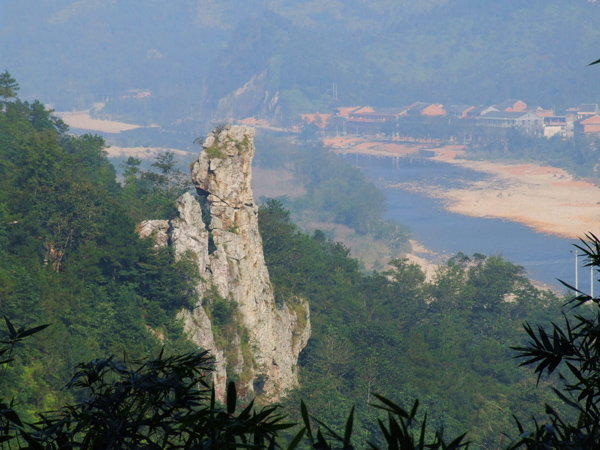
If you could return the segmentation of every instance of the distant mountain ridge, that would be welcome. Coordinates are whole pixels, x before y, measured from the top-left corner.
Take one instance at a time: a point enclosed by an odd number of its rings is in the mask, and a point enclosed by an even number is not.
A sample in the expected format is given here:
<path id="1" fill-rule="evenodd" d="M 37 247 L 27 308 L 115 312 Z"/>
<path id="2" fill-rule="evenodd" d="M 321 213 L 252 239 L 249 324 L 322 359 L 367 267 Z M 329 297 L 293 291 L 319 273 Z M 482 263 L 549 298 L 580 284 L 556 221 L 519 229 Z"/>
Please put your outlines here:
<path id="1" fill-rule="evenodd" d="M 597 102 L 597 71 L 585 67 L 598 54 L 593 44 L 598 41 L 598 4 L 582 1 L 552 1 L 476 3 L 458 0 L 432 3 L 428 9 L 395 8 L 398 17 L 386 17 L 384 11 L 378 16 L 380 27 L 370 27 L 368 19 L 352 21 L 349 15 L 336 16 L 325 10 L 320 17 L 327 16 L 327 21 L 319 22 L 306 13 L 304 21 L 269 12 L 258 21 L 241 24 L 221 58 L 214 64 L 206 81 L 208 95 L 204 97 L 205 105 L 213 108 L 230 93 L 229 85 L 240 86 L 265 69 L 264 91 L 278 94 L 283 115 L 288 117 L 306 111 L 308 104 L 321 111 L 332 105 L 371 104 L 375 106 L 396 106 L 419 101 L 432 101 L 448 103 L 494 103 L 498 98 L 521 97 L 529 103 L 550 107 L 581 102 Z M 234 109 L 229 102 L 223 115 L 232 115 L 249 109 L 249 104 L 241 103 Z M 256 101 L 256 110 L 260 115 L 262 104 Z M 334 82 L 337 90 L 337 102 L 333 92 Z"/>
<path id="2" fill-rule="evenodd" d="M 67 109 L 89 106 L 93 101 L 109 99 L 107 111 L 122 115 L 151 117 L 165 124 L 184 117 L 204 121 L 252 115 L 270 115 L 285 123 L 302 112 L 320 110 L 336 104 L 402 105 L 416 101 L 436 101 L 446 103 L 492 103 L 499 98 L 522 98 L 529 104 L 538 104 L 549 107 L 600 101 L 597 86 L 597 69 L 584 67 L 598 58 L 597 43 L 600 37 L 599 3 L 582 0 L 545 0 L 489 2 L 449 0 L 395 1 L 390 0 L 305 2 L 296 0 L 250 1 L 185 0 L 174 5 L 152 0 L 144 3 L 144 9 L 131 0 L 109 2 L 60 0 L 31 9 L 18 4 L 4 4 L 0 31 L 4 46 L 2 64 L 21 81 L 24 96 L 47 98 L 53 105 Z M 260 82 L 254 84 L 255 94 L 231 102 L 232 94 L 264 73 Z M 152 93 L 147 99 L 120 99 L 125 91 L 142 88 Z"/>

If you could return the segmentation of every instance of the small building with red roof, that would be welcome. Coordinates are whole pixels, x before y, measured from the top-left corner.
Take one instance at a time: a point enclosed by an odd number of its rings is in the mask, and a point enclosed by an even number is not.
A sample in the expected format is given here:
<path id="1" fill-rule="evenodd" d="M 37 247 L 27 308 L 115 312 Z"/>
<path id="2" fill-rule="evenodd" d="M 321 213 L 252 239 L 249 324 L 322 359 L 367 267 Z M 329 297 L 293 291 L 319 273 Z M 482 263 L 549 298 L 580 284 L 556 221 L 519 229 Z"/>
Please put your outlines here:
<path id="1" fill-rule="evenodd" d="M 582 134 L 596 134 L 600 133 L 600 115 L 594 115 L 592 116 L 575 122 L 574 129 L 575 133 Z"/>
<path id="2" fill-rule="evenodd" d="M 411 115 L 432 116 L 443 116 L 447 114 L 442 104 L 434 104 L 421 102 L 417 102 L 407 107 L 407 113 Z"/>
<path id="3" fill-rule="evenodd" d="M 508 99 L 495 106 L 498 111 L 507 112 L 519 112 L 523 111 L 527 108 L 527 104 L 521 100 L 515 99 Z"/>

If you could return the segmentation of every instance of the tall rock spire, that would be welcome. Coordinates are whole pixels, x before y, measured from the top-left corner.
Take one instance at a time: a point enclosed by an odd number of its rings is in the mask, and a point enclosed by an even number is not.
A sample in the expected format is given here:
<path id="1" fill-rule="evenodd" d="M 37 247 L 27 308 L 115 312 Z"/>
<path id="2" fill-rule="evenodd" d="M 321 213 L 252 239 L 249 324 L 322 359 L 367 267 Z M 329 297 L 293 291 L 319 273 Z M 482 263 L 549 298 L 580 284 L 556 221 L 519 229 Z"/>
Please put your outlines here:
<path id="1" fill-rule="evenodd" d="M 268 399 L 276 399 L 298 384 L 296 367 L 299 354 L 306 344 L 310 335 L 309 307 L 303 299 L 293 298 L 282 304 L 276 304 L 263 253 L 262 241 L 258 227 L 258 209 L 254 201 L 251 186 L 251 164 L 255 153 L 254 140 L 254 129 L 243 126 L 226 126 L 214 130 L 206 139 L 198 160 L 192 165 L 192 178 L 205 210 L 192 194 L 185 194 L 177 201 L 178 217 L 170 223 L 170 241 L 179 257 L 186 254 L 197 264 L 201 280 L 198 286 L 199 297 L 194 313 L 182 312 L 185 328 L 191 340 L 201 347 L 211 350 L 216 360 L 215 383 L 218 396 L 224 398 L 227 378 L 238 381 L 238 390 L 261 394 Z M 214 316 L 217 303 L 220 311 L 226 310 L 229 314 L 216 325 Z"/>

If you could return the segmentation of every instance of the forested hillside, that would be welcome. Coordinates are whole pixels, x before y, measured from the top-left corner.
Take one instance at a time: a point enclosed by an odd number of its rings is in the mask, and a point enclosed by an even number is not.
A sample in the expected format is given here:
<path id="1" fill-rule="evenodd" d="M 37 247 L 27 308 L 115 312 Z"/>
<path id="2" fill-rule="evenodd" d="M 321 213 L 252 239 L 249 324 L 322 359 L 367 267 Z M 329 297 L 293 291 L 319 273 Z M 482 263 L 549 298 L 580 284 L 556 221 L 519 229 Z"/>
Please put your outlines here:
<path id="1" fill-rule="evenodd" d="M 294 391 L 284 403 L 296 420 L 300 421 L 298 406 L 301 398 L 323 420 L 341 435 L 349 409 L 356 404 L 357 435 L 364 441 L 381 439 L 376 422 L 379 411 L 366 406 L 374 400 L 373 393 L 380 393 L 406 407 L 418 398 L 427 410 L 430 424 L 445 427 L 449 435 L 455 436 L 469 429 L 468 438 L 474 441 L 476 448 L 497 448 L 501 433 L 514 429 L 513 414 L 524 419 L 541 414 L 545 402 L 560 410 L 564 408 L 546 387 L 551 380 L 543 380 L 536 389 L 536 378 L 531 371 L 518 368 L 509 347 L 522 343 L 526 336 L 521 327 L 523 322 L 542 323 L 559 320 L 561 301 L 552 294 L 535 289 L 525 276 L 523 269 L 498 256 L 458 254 L 438 269 L 433 280 L 428 282 L 419 266 L 397 259 L 390 270 L 383 273 L 364 274 L 359 271 L 357 262 L 341 244 L 329 241 L 318 231 L 312 237 L 300 233 L 281 203 L 272 200 L 261 208 L 259 216 L 266 258 L 276 295 L 285 297 L 299 295 L 309 300 L 311 308 L 312 338 L 301 356 L 300 388 Z"/>
<path id="2" fill-rule="evenodd" d="M 331 104 L 351 105 L 398 106 L 420 101 L 446 103 L 494 104 L 505 98 L 521 98 L 529 104 L 542 104 L 548 107 L 598 101 L 592 73 L 574 69 L 595 60 L 592 48 L 587 46 L 588 39 L 597 40 L 597 5 L 586 1 L 475 3 L 462 0 L 451 0 L 442 2 L 416 2 L 412 7 L 381 2 L 340 7 L 332 2 L 318 11 L 303 3 L 290 1 L 278 10 L 281 14 L 271 12 L 256 20 L 241 23 L 223 55 L 208 76 L 208 102 L 214 108 L 219 100 L 249 81 L 249 74 L 256 76 L 264 72 L 264 81 L 256 79 L 271 96 L 278 91 L 284 119 L 300 112 L 324 110 Z M 236 105 L 231 99 L 225 112 L 241 112 L 242 104 Z M 267 112 L 257 97 L 255 104 L 261 114 Z M 337 101 L 332 100 L 332 84 L 337 83 Z M 236 94 L 242 102 L 251 97 Z M 223 81 L 238 77 L 237 83 Z"/>
<path id="3" fill-rule="evenodd" d="M 324 111 L 331 105 L 399 106 L 418 101 L 447 103 L 494 104 L 507 98 L 521 98 L 529 105 L 541 105 L 547 108 L 599 102 L 595 70 L 579 70 L 598 57 L 597 44 L 600 31 L 599 3 L 585 0 L 552 0 L 473 2 L 468 0 L 370 1 L 321 1 L 281 0 L 266 2 L 260 0 L 238 1 L 187 0 L 173 4 L 149 0 L 142 9 L 134 0 L 108 2 L 61 0 L 26 9 L 23 3 L 4 3 L 0 32 L 3 44 L 2 63 L 22 81 L 25 98 L 43 98 L 60 109 L 85 109 L 108 99 L 103 113 L 119 114 L 142 122 L 157 121 L 166 126 L 185 118 L 203 122 L 222 119 L 231 114 L 238 118 L 263 115 L 285 123 L 297 119 L 298 113 Z M 333 97 L 333 84 L 337 84 L 337 101 Z"/>
<path id="4" fill-rule="evenodd" d="M 164 218 L 173 212 L 172 188 L 163 175 L 170 170 L 167 166 L 150 176 L 130 170 L 124 187 L 116 182 L 114 169 L 106 158 L 102 139 L 89 135 L 75 137 L 68 134 L 66 126 L 51 115 L 40 102 L 5 101 L 3 96 L 0 117 L 0 313 L 17 324 L 31 326 L 49 322 L 50 327 L 24 351 L 19 351 L 3 385 L 4 394 L 17 394 L 23 408 L 29 412 L 57 408 L 70 395 L 61 390 L 77 363 L 113 354 L 140 357 L 156 354 L 163 343 L 170 350 L 182 351 L 190 346 L 182 336 L 182 326 L 174 319 L 178 309 L 192 307 L 194 274 L 183 260 L 177 264 L 170 252 L 153 248 L 152 242 L 140 240 L 136 231 L 136 222 L 142 218 Z"/>

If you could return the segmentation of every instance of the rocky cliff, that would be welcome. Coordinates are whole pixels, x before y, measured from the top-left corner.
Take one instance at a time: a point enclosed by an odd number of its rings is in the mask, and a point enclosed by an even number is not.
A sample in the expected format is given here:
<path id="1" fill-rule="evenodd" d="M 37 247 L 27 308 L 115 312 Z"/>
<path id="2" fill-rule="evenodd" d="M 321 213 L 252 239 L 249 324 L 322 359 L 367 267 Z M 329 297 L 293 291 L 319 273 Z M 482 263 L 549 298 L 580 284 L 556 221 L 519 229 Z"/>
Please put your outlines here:
<path id="1" fill-rule="evenodd" d="M 278 90 L 270 91 L 268 87 L 268 71 L 265 70 L 260 73 L 253 76 L 240 87 L 218 100 L 217 109 L 218 115 L 225 118 L 242 118 L 253 117 L 257 119 L 265 119 L 274 125 L 281 125 L 282 113 L 279 103 L 280 94 Z"/>
<path id="2" fill-rule="evenodd" d="M 182 316 L 189 338 L 200 347 L 212 350 L 217 364 L 214 379 L 218 397 L 224 398 L 227 379 L 237 380 L 239 391 L 264 395 L 268 399 L 276 399 L 297 384 L 296 366 L 299 353 L 304 348 L 310 335 L 309 307 L 305 300 L 294 298 L 283 304 L 276 304 L 264 259 L 262 243 L 258 228 L 258 209 L 254 201 L 251 186 L 251 164 L 255 153 L 253 128 L 239 126 L 227 126 L 208 134 L 198 160 L 192 165 L 192 178 L 200 199 L 186 193 L 177 201 L 178 217 L 169 223 L 164 221 L 148 221 L 141 225 L 141 235 L 154 235 L 157 245 L 173 245 L 178 256 L 190 257 L 197 265 L 200 277 L 198 302 L 193 313 L 183 312 Z"/>

